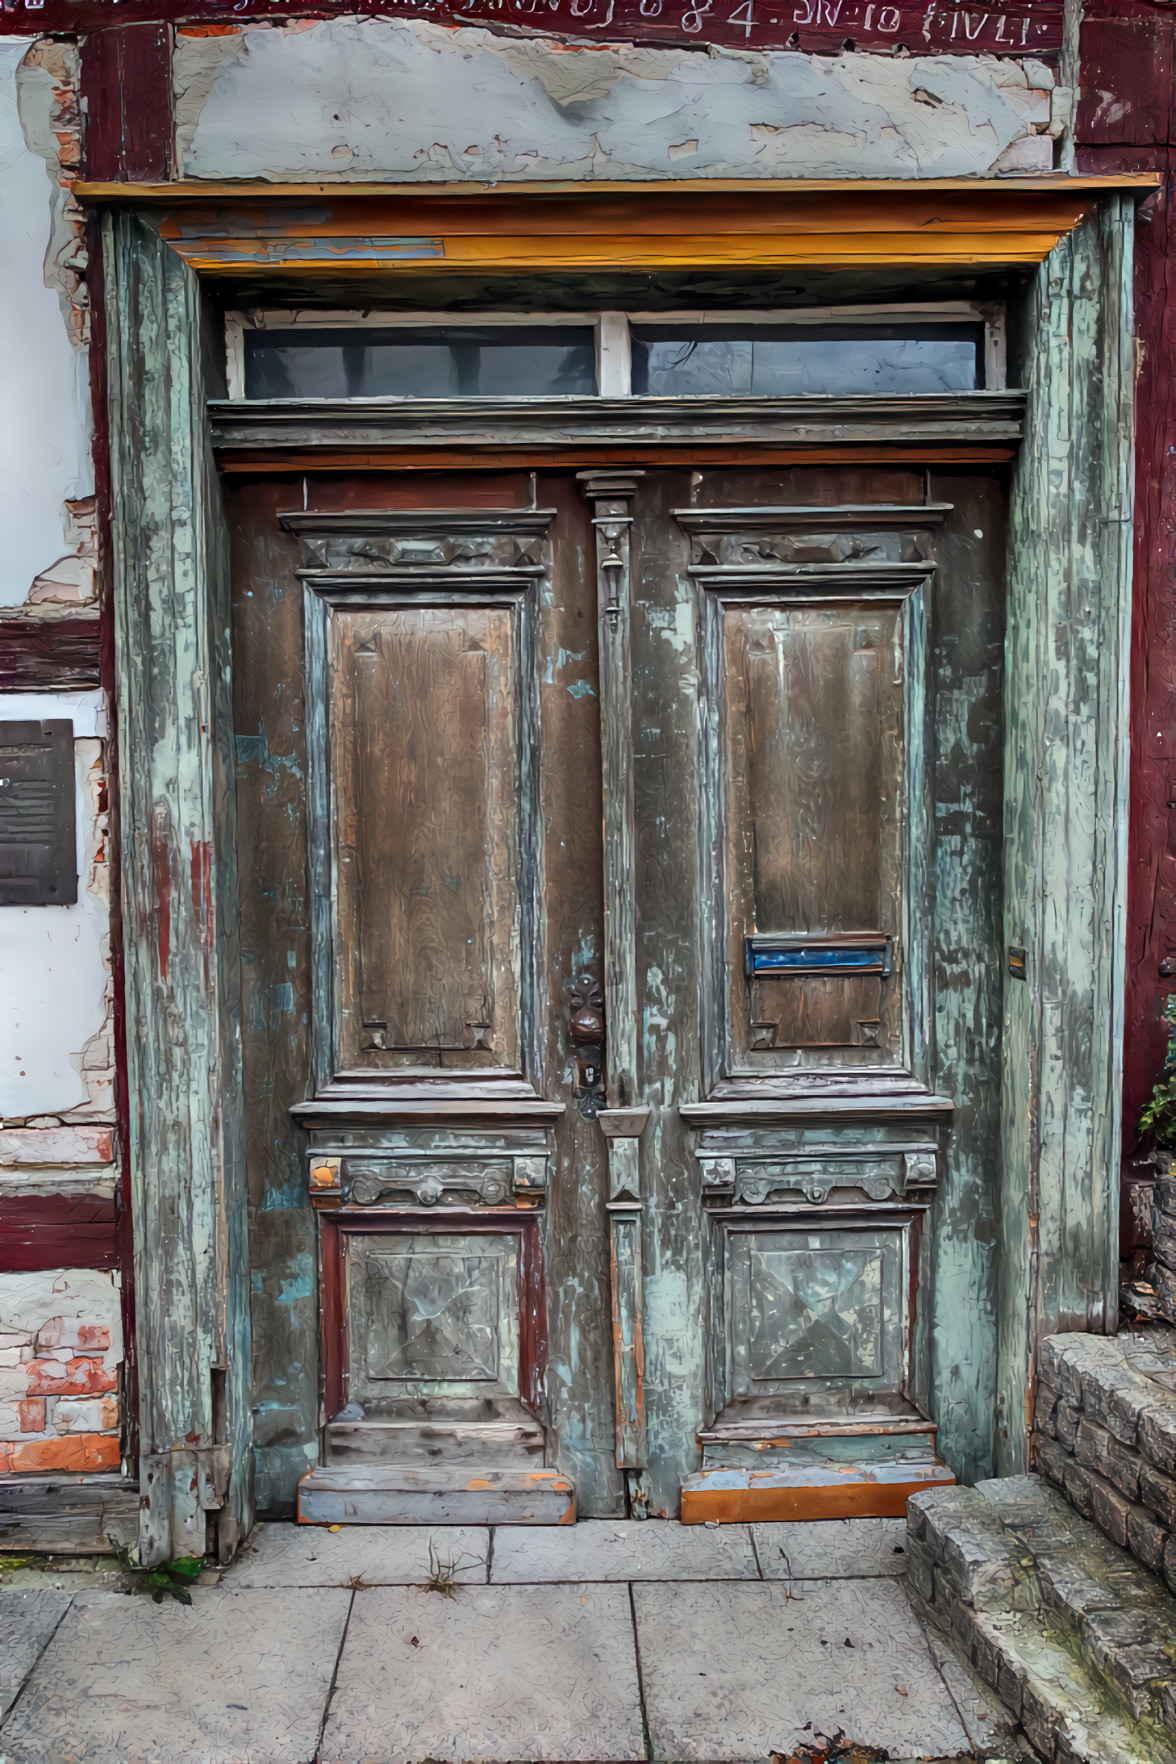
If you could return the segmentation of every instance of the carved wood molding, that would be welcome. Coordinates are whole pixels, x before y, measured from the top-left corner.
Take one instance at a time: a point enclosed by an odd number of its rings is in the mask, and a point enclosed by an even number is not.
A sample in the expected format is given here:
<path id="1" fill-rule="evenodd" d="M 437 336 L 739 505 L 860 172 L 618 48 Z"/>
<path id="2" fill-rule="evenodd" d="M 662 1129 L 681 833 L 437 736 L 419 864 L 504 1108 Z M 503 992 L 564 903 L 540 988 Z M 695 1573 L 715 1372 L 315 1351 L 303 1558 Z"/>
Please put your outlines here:
<path id="1" fill-rule="evenodd" d="M 527 446 L 642 447 L 701 441 L 823 447 L 857 443 L 919 442 L 1016 443 L 1022 435 L 1026 393 L 1016 390 L 966 393 L 755 398 L 694 397 L 458 398 L 443 400 L 212 400 L 209 405 L 214 447 L 223 451 L 339 449 L 397 445 L 425 449 L 457 445 L 499 453 L 503 448 Z"/>
<path id="2" fill-rule="evenodd" d="M 941 526 L 954 505 L 945 502 L 905 505 L 879 503 L 828 507 L 799 505 L 746 507 L 691 507 L 672 510 L 674 518 L 689 535 L 732 534 L 769 534 L 773 533 L 902 530 L 917 531 Z"/>

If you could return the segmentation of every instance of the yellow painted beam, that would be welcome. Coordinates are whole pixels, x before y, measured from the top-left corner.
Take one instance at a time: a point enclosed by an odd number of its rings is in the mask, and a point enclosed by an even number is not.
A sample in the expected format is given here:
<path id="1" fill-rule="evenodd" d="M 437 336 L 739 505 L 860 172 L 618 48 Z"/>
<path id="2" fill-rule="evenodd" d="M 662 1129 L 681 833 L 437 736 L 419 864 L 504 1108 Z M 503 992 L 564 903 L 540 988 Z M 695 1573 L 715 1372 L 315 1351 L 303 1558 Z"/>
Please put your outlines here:
<path id="1" fill-rule="evenodd" d="M 444 239 L 439 254 L 415 258 L 374 250 L 336 251 L 324 239 L 321 255 L 283 254 L 273 241 L 259 242 L 255 250 L 244 240 L 169 241 L 181 257 L 203 276 L 239 275 L 243 270 L 276 277 L 295 271 L 304 276 L 357 274 L 378 270 L 401 276 L 439 271 L 527 271 L 613 267 L 645 270 L 740 265 L 820 268 L 1035 265 L 1045 260 L 1066 229 L 1053 232 L 973 234 L 904 233 L 821 235 L 740 234 L 651 240 L 630 235 L 555 239 L 547 235 Z"/>

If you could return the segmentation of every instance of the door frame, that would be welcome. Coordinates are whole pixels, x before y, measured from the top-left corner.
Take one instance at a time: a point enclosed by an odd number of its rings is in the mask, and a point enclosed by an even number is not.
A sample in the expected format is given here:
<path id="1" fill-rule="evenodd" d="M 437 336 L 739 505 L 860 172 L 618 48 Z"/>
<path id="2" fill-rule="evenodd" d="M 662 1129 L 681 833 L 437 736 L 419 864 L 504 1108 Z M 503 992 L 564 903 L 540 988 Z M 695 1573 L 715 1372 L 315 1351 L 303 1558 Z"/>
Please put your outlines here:
<path id="1" fill-rule="evenodd" d="M 78 185 L 79 198 L 103 205 L 112 550 L 106 566 L 114 607 L 121 844 L 141 1445 L 141 1559 L 149 1563 L 203 1552 L 210 1513 L 226 1555 L 252 1523 L 249 1289 L 242 1129 L 226 539 L 207 403 L 223 391 L 201 279 L 242 273 L 240 240 L 219 254 L 159 204 L 240 205 L 248 190 Z M 1011 487 L 1005 687 L 1005 941 L 1025 954 L 1024 975 L 1004 987 L 997 1465 L 1005 1473 L 1027 1467 L 1036 1341 L 1061 1328 L 1113 1331 L 1117 1323 L 1117 1240 L 1125 947 L 1128 703 L 1133 483 L 1132 243 L 1137 180 L 1052 179 L 954 191 L 955 205 L 997 203 L 1019 245 L 986 243 L 979 260 L 1037 264 L 1009 317 L 1028 392 Z M 516 427 L 511 457 L 596 469 L 670 458 L 789 460 L 944 456 L 949 434 L 912 433 L 823 399 L 823 438 L 801 413 L 716 408 L 700 430 L 684 434 L 598 399 L 570 438 L 564 402 Z M 701 266 L 817 261 L 788 223 L 799 195 L 832 211 L 854 200 L 875 240 L 888 203 L 906 206 L 870 262 L 903 264 L 929 245 L 918 203 L 946 210 L 944 195 L 909 186 L 891 192 L 753 191 L 763 230 L 716 244 L 666 223 L 674 202 L 657 188 L 608 197 L 608 226 L 576 247 L 587 264 L 633 265 L 632 240 L 659 202 L 658 261 Z M 475 432 L 469 411 L 428 442 L 352 408 L 299 444 L 322 465 L 374 451 L 386 465 L 474 463 L 484 447 L 503 457 L 503 430 Z M 215 413 L 225 469 L 263 470 L 267 447 L 289 471 L 298 458 L 297 412 L 234 447 L 230 409 Z M 977 263 L 977 234 L 957 217 L 939 226 L 930 255 L 944 272 Z M 960 456 L 1010 456 L 1010 439 L 956 431 Z M 269 238 L 265 271 L 278 281 L 308 272 L 305 249 L 292 269 Z M 331 197 L 350 234 L 381 230 L 347 217 L 348 202 L 378 200 L 364 189 Z M 491 235 L 500 222 L 499 197 L 466 191 Z M 257 190 L 267 215 L 275 200 L 306 198 L 299 187 Z M 671 197 L 691 210 L 701 198 L 678 187 Z M 511 247 L 518 249 L 517 202 L 510 204 Z M 555 222 L 535 232 L 548 256 Z"/>

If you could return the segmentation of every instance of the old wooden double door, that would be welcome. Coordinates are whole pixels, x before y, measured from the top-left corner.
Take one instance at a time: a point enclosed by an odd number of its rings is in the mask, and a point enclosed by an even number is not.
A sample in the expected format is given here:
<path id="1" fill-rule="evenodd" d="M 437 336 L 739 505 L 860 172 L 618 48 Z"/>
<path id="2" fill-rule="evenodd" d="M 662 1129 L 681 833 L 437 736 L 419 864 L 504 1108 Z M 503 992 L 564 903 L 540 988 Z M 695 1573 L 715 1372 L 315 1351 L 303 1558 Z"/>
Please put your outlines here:
<path id="1" fill-rule="evenodd" d="M 999 1001 L 1001 490 L 993 479 L 903 466 L 660 467 L 413 473 L 248 481 L 228 494 L 235 551 L 234 676 L 259 1507 L 288 1512 L 299 1480 L 355 1519 L 455 1516 L 523 1517 L 574 1492 L 580 1514 L 677 1513 L 684 1483 L 695 1514 L 786 1511 L 774 1494 L 870 1463 L 869 1480 L 918 1481 L 933 1457 L 947 1312 L 972 1305 L 981 1330 L 993 1275 L 973 1242 L 991 1210 Z M 967 1458 L 966 1382 L 955 1366 L 951 1416 Z"/>

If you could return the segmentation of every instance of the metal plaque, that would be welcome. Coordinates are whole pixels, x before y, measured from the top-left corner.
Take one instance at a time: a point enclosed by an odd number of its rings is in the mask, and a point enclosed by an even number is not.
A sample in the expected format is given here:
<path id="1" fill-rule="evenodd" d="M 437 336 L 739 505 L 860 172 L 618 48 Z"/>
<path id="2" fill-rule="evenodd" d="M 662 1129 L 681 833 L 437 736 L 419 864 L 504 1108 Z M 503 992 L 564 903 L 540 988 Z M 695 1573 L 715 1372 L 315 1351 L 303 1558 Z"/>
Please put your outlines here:
<path id="1" fill-rule="evenodd" d="M 0 905 L 67 905 L 77 901 L 76 828 L 73 721 L 60 719 L 45 721 L 0 721 Z"/>

